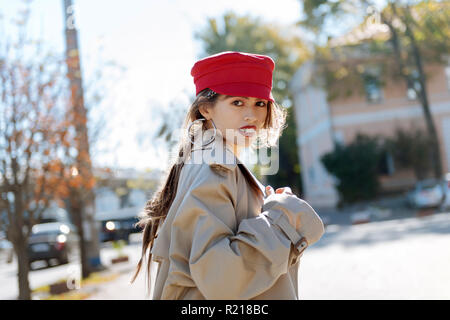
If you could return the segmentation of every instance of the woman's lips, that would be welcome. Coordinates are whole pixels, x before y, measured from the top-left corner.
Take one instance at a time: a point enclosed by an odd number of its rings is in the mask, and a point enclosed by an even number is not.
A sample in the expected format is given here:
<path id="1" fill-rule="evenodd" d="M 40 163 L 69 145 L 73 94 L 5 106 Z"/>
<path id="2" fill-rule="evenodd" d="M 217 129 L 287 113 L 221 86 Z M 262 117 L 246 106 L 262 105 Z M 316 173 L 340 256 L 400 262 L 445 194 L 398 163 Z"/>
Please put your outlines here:
<path id="1" fill-rule="evenodd" d="M 256 133 L 256 126 L 245 126 L 238 129 L 238 131 L 243 135 L 247 137 L 251 137 L 255 135 Z"/>

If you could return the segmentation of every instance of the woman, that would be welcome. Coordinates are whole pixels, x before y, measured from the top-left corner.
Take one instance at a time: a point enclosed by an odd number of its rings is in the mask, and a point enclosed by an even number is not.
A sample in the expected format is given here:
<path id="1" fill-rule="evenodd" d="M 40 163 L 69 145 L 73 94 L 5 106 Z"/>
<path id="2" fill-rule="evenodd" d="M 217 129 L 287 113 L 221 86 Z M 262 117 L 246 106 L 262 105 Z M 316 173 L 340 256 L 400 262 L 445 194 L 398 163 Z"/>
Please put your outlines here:
<path id="1" fill-rule="evenodd" d="M 322 221 L 308 204 L 294 195 L 289 187 L 274 190 L 269 185 L 266 189 L 239 160 L 242 149 L 256 144 L 274 146 L 285 124 L 286 111 L 276 104 L 271 93 L 274 62 L 269 56 L 227 51 L 196 61 L 191 71 L 195 83 L 197 97 L 189 109 L 184 125 L 187 134 L 180 142 L 178 156 L 162 186 L 148 202 L 140 225 L 144 227 L 142 253 L 133 282 L 139 272 L 147 250 L 150 249 L 147 274 L 150 280 L 150 262 L 159 263 L 153 291 L 153 299 L 298 299 L 297 274 L 299 259 L 306 247 L 318 241 L 324 231 Z"/>

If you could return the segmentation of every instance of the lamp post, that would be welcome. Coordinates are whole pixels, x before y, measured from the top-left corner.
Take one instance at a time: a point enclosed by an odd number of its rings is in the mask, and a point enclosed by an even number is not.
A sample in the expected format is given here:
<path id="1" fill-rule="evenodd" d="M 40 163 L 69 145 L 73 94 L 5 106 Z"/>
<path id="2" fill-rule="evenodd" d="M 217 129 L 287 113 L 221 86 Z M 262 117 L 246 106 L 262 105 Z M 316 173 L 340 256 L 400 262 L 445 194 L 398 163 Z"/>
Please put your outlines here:
<path id="1" fill-rule="evenodd" d="M 81 68 L 80 63 L 80 55 L 74 17 L 74 7 L 71 0 L 63 0 L 63 4 L 65 20 L 66 56 L 67 70 L 67 76 L 69 80 L 71 95 L 71 104 L 68 111 L 71 116 L 70 118 L 74 125 L 76 137 L 76 143 L 77 155 L 75 161 L 76 165 L 77 175 L 80 175 L 82 181 L 93 181 L 93 176 L 89 148 L 89 143 L 87 125 L 87 114 L 84 103 Z M 100 257 L 100 247 L 99 243 L 98 230 L 94 216 L 95 209 L 95 196 L 91 187 L 87 187 L 83 186 L 72 187 L 70 193 L 70 199 L 71 213 L 79 232 L 82 270 L 82 278 L 87 277 L 91 272 L 102 268 Z"/>

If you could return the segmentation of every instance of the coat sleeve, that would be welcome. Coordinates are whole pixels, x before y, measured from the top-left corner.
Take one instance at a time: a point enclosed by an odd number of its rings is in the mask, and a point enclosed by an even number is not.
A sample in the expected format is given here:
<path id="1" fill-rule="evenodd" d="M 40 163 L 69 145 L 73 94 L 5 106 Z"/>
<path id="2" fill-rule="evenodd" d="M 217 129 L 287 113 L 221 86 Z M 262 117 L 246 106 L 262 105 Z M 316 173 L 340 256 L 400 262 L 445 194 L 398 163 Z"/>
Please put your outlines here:
<path id="1" fill-rule="evenodd" d="M 192 286 L 196 286 L 206 299 L 250 299 L 264 292 L 271 287 L 280 276 L 288 272 L 289 262 L 292 252 L 292 243 L 280 227 L 271 222 L 271 218 L 267 214 L 271 209 L 252 218 L 244 219 L 237 225 L 235 207 L 237 195 L 236 173 L 231 171 L 221 176 L 215 174 L 209 167 L 205 165 L 195 177 L 178 210 L 172 224 L 169 257 L 170 261 L 169 276 L 173 285 L 190 283 L 185 278 L 193 279 Z"/>

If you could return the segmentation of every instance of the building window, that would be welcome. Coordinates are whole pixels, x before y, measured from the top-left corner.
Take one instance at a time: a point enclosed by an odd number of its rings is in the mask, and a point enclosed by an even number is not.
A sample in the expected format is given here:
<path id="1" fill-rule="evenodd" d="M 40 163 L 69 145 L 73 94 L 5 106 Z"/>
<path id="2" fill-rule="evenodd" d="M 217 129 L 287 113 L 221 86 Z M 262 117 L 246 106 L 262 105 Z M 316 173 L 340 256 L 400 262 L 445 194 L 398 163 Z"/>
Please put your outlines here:
<path id="1" fill-rule="evenodd" d="M 450 92 L 450 58 L 449 61 L 449 66 L 448 64 L 445 68 L 445 72 L 447 85 L 447 87 Z"/>
<path id="2" fill-rule="evenodd" d="M 363 75 L 364 87 L 366 95 L 367 102 L 372 103 L 377 103 L 381 102 L 382 98 L 382 94 L 381 83 L 379 78 L 380 77 L 373 73 L 367 73 Z"/>
<path id="3" fill-rule="evenodd" d="M 342 145 L 346 144 L 345 143 L 344 135 L 342 131 L 334 131 L 334 139 L 335 143 Z"/>
<path id="4" fill-rule="evenodd" d="M 393 157 L 390 152 L 385 151 L 380 159 L 378 166 L 378 173 L 381 174 L 386 175 L 390 175 L 394 174 L 395 170 L 394 160 Z"/>
<path id="5" fill-rule="evenodd" d="M 415 100 L 418 98 L 417 91 L 418 93 L 421 89 L 421 85 L 419 81 L 419 74 L 417 70 L 414 70 L 411 75 L 411 81 L 408 85 L 407 94 L 407 98 L 410 100 Z"/>

